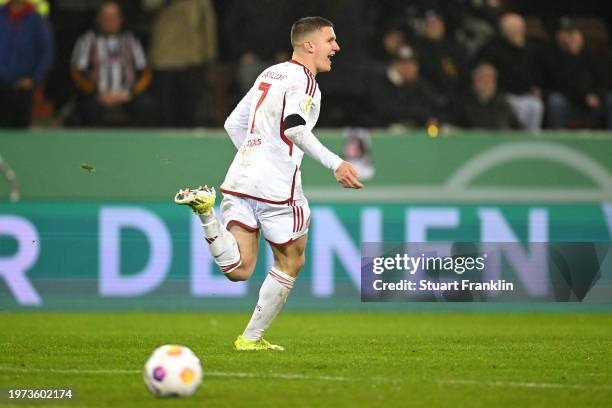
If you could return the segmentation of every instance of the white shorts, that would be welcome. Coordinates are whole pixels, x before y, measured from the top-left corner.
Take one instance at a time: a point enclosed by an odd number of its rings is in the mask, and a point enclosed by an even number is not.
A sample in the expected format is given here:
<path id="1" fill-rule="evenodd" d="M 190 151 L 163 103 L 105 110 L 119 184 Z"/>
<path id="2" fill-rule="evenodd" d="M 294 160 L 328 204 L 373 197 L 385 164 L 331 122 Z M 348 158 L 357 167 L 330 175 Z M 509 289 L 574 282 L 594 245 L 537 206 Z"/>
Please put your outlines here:
<path id="1" fill-rule="evenodd" d="M 229 194 L 224 194 L 221 204 L 221 215 L 224 226 L 228 228 L 234 225 L 238 225 L 250 231 L 255 232 L 261 229 L 265 239 L 272 244 L 280 246 L 287 245 L 307 233 L 310 223 L 310 210 L 307 200 L 303 196 L 288 204 L 272 204 L 248 198 L 244 198 Z"/>

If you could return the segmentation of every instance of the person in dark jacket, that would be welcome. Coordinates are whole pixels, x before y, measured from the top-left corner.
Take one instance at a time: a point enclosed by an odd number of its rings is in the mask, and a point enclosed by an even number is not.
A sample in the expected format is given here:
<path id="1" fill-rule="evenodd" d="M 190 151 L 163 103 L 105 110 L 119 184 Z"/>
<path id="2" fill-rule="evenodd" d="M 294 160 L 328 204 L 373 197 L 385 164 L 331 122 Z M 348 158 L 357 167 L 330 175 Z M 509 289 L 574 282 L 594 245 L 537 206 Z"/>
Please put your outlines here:
<path id="1" fill-rule="evenodd" d="M 466 128 L 497 129 L 514 129 L 518 128 L 518 122 L 510 106 L 505 99 L 497 90 L 497 72 L 495 68 L 491 63 L 483 62 L 476 66 L 472 73 L 472 90 L 468 93 L 456 103 L 456 124 Z"/>
<path id="2" fill-rule="evenodd" d="M 289 59 L 289 44 L 286 37 L 286 30 L 298 17 L 299 10 L 307 6 L 307 2 L 296 2 L 289 0 L 262 0 L 260 1 L 231 1 L 227 7 L 224 19 L 221 24 L 221 37 L 226 39 L 228 56 L 238 62 L 236 75 L 240 94 L 246 93 L 261 72 L 272 63 L 279 63 Z"/>
<path id="3" fill-rule="evenodd" d="M 15 127 L 20 128 L 27 127 L 30 123 L 32 107 L 32 96 L 34 88 L 41 83 L 53 60 L 53 45 L 49 28 L 41 16 L 36 11 L 33 5 L 22 0 L 12 0 L 0 8 L 0 127 Z"/>
<path id="4" fill-rule="evenodd" d="M 420 58 L 420 67 L 423 78 L 431 84 L 439 94 L 450 95 L 460 92 L 467 82 L 466 61 L 466 52 L 460 44 L 446 34 L 446 26 L 444 18 L 434 10 L 428 10 L 425 14 L 424 19 L 423 34 L 416 39 L 415 45 Z"/>
<path id="5" fill-rule="evenodd" d="M 437 94 L 429 84 L 419 76 L 419 62 L 412 48 L 406 46 L 399 50 L 398 54 L 386 70 L 374 73 L 370 83 L 369 94 L 376 125 L 383 126 L 399 123 L 404 123 L 419 126 L 423 126 L 429 123 L 440 121 L 439 115 L 445 103 L 444 98 Z"/>
<path id="6" fill-rule="evenodd" d="M 549 79 L 549 93 L 547 101 L 549 126 L 554 129 L 566 128 L 572 121 L 581 125 L 596 126 L 606 117 L 611 118 L 612 114 L 612 94 L 605 92 L 605 86 L 598 69 L 598 63 L 590 51 L 585 45 L 582 33 L 571 19 L 564 17 L 560 21 L 555 45 L 546 59 L 546 72 Z M 607 128 L 612 130 L 612 120 L 607 120 Z"/>
<path id="7" fill-rule="evenodd" d="M 521 126 L 533 132 L 541 130 L 544 111 L 544 105 L 541 98 L 536 56 L 535 51 L 527 41 L 526 36 L 526 25 L 522 16 L 514 13 L 507 13 L 501 17 L 499 25 L 501 36 L 488 43 L 480 53 L 480 60 L 492 63 L 495 67 L 499 76 L 499 91 L 505 94 L 505 98 L 512 108 Z"/>

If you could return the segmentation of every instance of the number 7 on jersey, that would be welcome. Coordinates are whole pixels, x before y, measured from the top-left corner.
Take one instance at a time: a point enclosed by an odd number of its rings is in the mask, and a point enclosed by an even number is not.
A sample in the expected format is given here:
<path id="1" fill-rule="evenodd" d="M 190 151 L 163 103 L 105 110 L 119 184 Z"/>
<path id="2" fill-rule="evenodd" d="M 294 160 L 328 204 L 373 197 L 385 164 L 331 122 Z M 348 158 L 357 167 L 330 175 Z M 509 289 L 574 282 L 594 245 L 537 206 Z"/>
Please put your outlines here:
<path id="1" fill-rule="evenodd" d="M 266 97 L 271 86 L 271 83 L 261 82 L 259 85 L 258 89 L 262 91 L 262 93 L 256 105 L 255 112 L 254 110 L 252 125 L 250 130 L 250 134 L 254 132 L 255 119 L 256 117 L 257 111 L 263 102 Z"/>

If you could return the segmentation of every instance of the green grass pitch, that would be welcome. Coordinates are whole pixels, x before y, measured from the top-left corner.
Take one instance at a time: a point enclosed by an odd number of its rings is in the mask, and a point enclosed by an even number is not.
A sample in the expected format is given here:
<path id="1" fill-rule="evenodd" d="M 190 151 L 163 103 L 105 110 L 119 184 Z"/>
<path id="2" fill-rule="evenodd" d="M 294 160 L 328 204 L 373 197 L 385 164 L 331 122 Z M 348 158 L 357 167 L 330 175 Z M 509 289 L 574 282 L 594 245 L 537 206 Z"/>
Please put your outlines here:
<path id="1" fill-rule="evenodd" d="M 532 406 L 612 406 L 612 314 L 488 314 L 392 313 L 283 313 L 265 336 L 287 348 L 284 352 L 236 352 L 231 349 L 232 342 L 249 318 L 248 313 L 4 313 L 0 314 L 0 387 L 74 388 L 76 401 L 12 402 L 1 400 L 0 406 L 21 408 L 29 406 L 54 407 L 281 407 Z M 147 393 L 142 381 L 141 368 L 153 348 L 166 343 L 183 344 L 193 349 L 203 362 L 205 379 L 196 396 L 186 399 L 157 399 Z"/>

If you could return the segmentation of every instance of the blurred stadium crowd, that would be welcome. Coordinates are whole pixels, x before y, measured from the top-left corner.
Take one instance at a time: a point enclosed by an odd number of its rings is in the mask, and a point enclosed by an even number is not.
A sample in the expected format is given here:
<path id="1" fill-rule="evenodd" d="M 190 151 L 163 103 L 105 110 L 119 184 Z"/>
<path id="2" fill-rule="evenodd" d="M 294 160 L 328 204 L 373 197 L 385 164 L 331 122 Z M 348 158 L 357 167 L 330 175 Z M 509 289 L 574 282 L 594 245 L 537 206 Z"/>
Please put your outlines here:
<path id="1" fill-rule="evenodd" d="M 413 0 L 313 0 L 306 2 L 287 0 L 140 0 L 122 1 L 82 0 L 0 0 L 0 127 L 25 127 L 33 123 L 49 126 L 143 126 L 176 127 L 219 126 L 264 67 L 290 58 L 289 28 L 294 20 L 305 15 L 321 15 L 333 20 L 342 51 L 335 57 L 333 72 L 318 77 L 325 105 L 319 122 L 321 126 L 385 127 L 394 124 L 420 127 L 432 124 L 491 129 L 523 129 L 536 132 L 543 128 L 612 128 L 612 61 L 608 30 L 611 16 L 603 15 L 599 1 L 557 1 L 553 3 L 515 0 Z"/>

